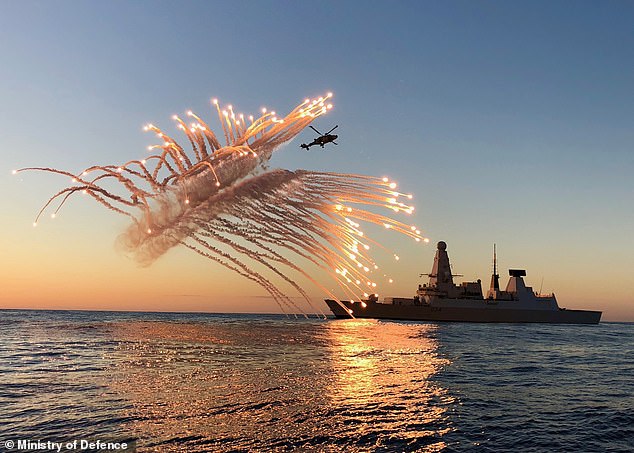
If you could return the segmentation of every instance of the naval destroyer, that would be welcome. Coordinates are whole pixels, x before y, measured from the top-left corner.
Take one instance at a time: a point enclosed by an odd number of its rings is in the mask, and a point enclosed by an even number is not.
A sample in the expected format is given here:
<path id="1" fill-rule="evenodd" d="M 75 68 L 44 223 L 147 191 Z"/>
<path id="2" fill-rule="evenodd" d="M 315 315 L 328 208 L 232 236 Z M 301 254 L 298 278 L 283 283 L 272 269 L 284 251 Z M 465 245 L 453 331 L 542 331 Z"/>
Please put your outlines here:
<path id="1" fill-rule="evenodd" d="M 428 275 L 430 283 L 419 286 L 413 298 L 386 297 L 381 303 L 376 295 L 370 296 L 367 300 L 355 301 L 338 301 L 327 298 L 326 303 L 337 318 L 368 318 L 406 320 L 475 322 L 599 324 L 603 312 L 560 308 L 554 294 L 542 295 L 525 285 L 523 278 L 527 272 L 522 269 L 509 269 L 510 278 L 505 290 L 500 290 L 495 250 L 494 251 L 494 267 L 489 290 L 484 298 L 480 279 L 474 282 L 463 282 L 460 286 L 454 283 L 446 243 L 441 241 L 437 245 L 432 271 Z"/>

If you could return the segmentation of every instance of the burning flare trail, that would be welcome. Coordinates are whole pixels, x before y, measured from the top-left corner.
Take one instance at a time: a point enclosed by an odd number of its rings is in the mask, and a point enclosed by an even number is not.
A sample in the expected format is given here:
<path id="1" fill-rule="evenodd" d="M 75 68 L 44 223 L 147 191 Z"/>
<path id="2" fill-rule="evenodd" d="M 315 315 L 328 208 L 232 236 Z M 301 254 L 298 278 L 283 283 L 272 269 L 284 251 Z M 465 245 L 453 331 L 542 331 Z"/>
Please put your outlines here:
<path id="1" fill-rule="evenodd" d="M 69 178 L 73 184 L 52 196 L 38 213 L 34 225 L 51 205 L 53 218 L 70 197 L 78 193 L 89 196 L 110 210 L 130 217 L 132 223 L 118 239 L 118 244 L 146 266 L 175 246 L 183 245 L 261 285 L 285 311 L 303 311 L 276 283 L 249 265 L 255 263 L 292 287 L 312 306 L 307 293 L 292 277 L 302 275 L 335 299 L 334 295 L 287 256 L 295 255 L 327 271 L 350 298 L 360 298 L 376 291 L 377 282 L 370 276 L 378 267 L 369 253 L 371 246 L 379 245 L 364 235 L 359 222 L 378 224 L 420 241 L 428 241 L 416 227 L 369 211 L 363 207 L 376 206 L 411 214 L 414 208 L 401 200 L 410 200 L 413 196 L 395 191 L 397 185 L 387 179 L 348 174 L 283 170 L 261 171 L 275 149 L 293 138 L 316 118 L 332 108 L 330 93 L 317 99 L 307 99 L 283 118 L 264 109 L 260 118 L 235 113 L 231 105 L 221 110 L 217 100 L 211 100 L 222 127 L 224 144 L 201 118 L 192 112 L 187 112 L 188 122 L 175 114 L 173 118 L 189 142 L 189 151 L 155 125 L 149 123 L 144 129 L 155 134 L 161 143 L 148 147 L 153 154 L 143 159 L 129 161 L 121 165 L 92 166 L 77 174 L 51 168 L 33 167 L 16 170 L 12 173 L 35 170 L 59 174 Z M 105 188 L 111 180 L 118 183 L 118 193 Z"/>

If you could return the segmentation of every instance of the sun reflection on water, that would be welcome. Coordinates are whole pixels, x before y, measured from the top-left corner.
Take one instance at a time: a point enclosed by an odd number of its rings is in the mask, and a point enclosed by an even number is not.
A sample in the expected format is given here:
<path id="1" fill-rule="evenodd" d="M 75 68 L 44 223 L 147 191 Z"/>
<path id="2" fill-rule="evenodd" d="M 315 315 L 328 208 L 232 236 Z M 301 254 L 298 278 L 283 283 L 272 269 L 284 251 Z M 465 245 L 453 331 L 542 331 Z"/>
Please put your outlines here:
<path id="1" fill-rule="evenodd" d="M 444 447 L 443 436 L 450 428 L 444 414 L 453 401 L 448 392 L 433 381 L 433 376 L 448 362 L 437 354 L 436 326 L 356 320 L 333 321 L 253 321 L 200 323 L 126 322 L 112 325 L 119 344 L 111 387 L 129 401 L 128 428 L 138 437 L 139 451 L 234 451 L 238 449 L 265 451 L 365 451 L 390 448 L 400 451 L 441 451 Z"/>
<path id="2" fill-rule="evenodd" d="M 376 429 L 379 423 L 382 437 L 377 440 L 377 446 L 385 446 L 384 442 L 399 440 L 418 451 L 441 451 L 446 445 L 440 438 L 451 429 L 443 425 L 443 415 L 453 400 L 444 389 L 429 379 L 443 367 L 449 364 L 448 360 L 440 358 L 437 354 L 438 343 L 434 335 L 438 326 L 429 325 L 383 322 L 371 320 L 346 320 L 331 323 L 329 327 L 331 356 L 334 380 L 330 394 L 334 406 L 344 407 L 359 420 L 360 435 Z M 429 440 L 429 445 L 423 445 L 423 439 Z"/>

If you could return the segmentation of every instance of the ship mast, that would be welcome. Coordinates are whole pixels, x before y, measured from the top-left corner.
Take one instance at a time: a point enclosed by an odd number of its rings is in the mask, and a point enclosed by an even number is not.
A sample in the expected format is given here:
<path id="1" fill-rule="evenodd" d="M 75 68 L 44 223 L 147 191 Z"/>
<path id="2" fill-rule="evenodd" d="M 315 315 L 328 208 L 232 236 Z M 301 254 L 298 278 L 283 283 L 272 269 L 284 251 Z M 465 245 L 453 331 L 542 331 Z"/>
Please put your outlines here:
<path id="1" fill-rule="evenodd" d="M 491 279 L 490 290 L 493 291 L 499 291 L 499 276 L 497 273 L 497 268 L 496 249 L 496 245 L 494 242 L 493 270 L 493 273 Z"/>
<path id="2" fill-rule="evenodd" d="M 453 277 L 460 275 L 452 274 L 450 263 L 446 249 L 447 249 L 447 245 L 443 240 L 437 243 L 437 249 L 434 260 L 432 271 L 428 276 L 430 277 L 429 282 L 429 287 L 435 287 L 443 291 L 447 291 L 454 286 Z"/>

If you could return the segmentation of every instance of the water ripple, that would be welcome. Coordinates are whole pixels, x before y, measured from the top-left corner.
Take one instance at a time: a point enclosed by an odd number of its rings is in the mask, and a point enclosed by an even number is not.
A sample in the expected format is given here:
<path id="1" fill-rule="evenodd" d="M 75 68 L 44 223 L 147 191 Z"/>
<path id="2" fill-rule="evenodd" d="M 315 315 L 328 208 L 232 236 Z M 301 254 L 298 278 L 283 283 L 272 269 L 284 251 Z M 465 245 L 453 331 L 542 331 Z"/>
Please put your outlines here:
<path id="1" fill-rule="evenodd" d="M 289 320 L 276 316 L 2 311 L 0 335 L 0 439 L 69 440 L 76 438 L 130 443 L 129 451 L 234 451 L 459 452 L 466 451 L 622 452 L 634 450 L 634 362 L 634 325 L 605 323 L 597 326 L 430 324 L 408 322 Z"/>

